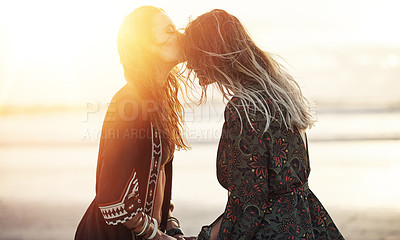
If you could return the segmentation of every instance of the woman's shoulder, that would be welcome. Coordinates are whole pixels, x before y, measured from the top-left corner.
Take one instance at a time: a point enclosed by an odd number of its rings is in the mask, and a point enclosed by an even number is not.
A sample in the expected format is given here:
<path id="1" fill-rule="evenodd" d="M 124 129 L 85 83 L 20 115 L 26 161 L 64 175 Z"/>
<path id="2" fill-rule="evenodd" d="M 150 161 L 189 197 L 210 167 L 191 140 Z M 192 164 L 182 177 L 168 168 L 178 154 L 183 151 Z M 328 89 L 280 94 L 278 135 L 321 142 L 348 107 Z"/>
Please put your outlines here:
<path id="1" fill-rule="evenodd" d="M 148 114 L 143 114 L 143 102 L 133 90 L 127 85 L 125 85 L 115 94 L 109 103 L 106 115 L 106 119 L 119 125 L 136 126 L 141 128 L 145 127 L 149 127 L 150 119 L 149 121 Z"/>
<path id="2" fill-rule="evenodd" d="M 240 98 L 236 96 L 233 96 L 228 102 L 226 105 L 224 113 L 225 120 L 229 120 L 230 119 L 239 117 L 240 112 L 244 109 L 243 108 L 240 103 Z"/>
<path id="3" fill-rule="evenodd" d="M 116 92 L 112 98 L 111 102 L 116 101 L 124 100 L 139 101 L 140 99 L 138 95 L 134 90 L 134 89 L 127 84 L 126 84 Z"/>
<path id="4" fill-rule="evenodd" d="M 249 127 L 249 130 L 253 130 L 255 128 L 262 130 L 268 125 L 268 128 L 280 129 L 282 126 L 282 109 L 281 111 L 276 107 L 271 102 L 268 97 L 263 98 L 261 103 L 258 101 L 250 102 L 248 99 L 247 101 L 243 99 L 239 96 L 234 95 L 230 100 L 227 105 L 225 111 L 225 121 L 230 122 L 236 121 L 240 122 L 241 126 Z M 254 106 L 254 102 L 259 105 L 256 107 Z"/>
<path id="5" fill-rule="evenodd" d="M 226 106 L 225 113 L 236 114 L 240 115 L 247 114 L 253 115 L 258 118 L 259 117 L 265 117 L 266 112 L 273 116 L 276 114 L 276 109 L 269 98 L 263 94 L 259 94 L 260 98 L 249 100 L 237 95 L 232 96 L 232 97 L 228 102 Z"/>

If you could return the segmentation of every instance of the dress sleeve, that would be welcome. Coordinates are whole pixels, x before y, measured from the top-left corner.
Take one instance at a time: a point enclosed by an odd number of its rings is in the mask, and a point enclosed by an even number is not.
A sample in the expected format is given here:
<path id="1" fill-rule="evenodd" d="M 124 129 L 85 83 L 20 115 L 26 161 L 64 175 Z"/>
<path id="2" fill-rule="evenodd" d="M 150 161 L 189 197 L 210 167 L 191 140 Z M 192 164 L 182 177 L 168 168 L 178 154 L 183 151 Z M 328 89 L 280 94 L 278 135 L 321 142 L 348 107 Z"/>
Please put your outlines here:
<path id="1" fill-rule="evenodd" d="M 148 162 L 144 153 L 151 152 L 151 149 L 147 149 L 148 127 L 138 113 L 139 109 L 135 108 L 131 101 L 113 99 L 107 112 L 104 122 L 101 136 L 97 170 L 97 177 L 96 196 L 99 208 L 107 225 L 116 225 L 119 223 L 124 223 L 134 217 L 138 212 L 143 211 L 143 207 L 146 185 L 147 181 L 143 177 L 146 170 L 142 162 Z"/>
<path id="2" fill-rule="evenodd" d="M 261 117 L 256 115 L 249 115 L 250 124 L 242 108 L 233 106 L 228 104 L 225 114 L 225 122 L 222 139 L 225 143 L 223 149 L 220 149 L 218 155 L 218 168 L 225 172 L 225 186 L 229 191 L 228 201 L 222 217 L 222 221 L 218 236 L 218 239 L 252 239 L 260 226 L 269 206 L 269 194 L 268 187 L 270 152 L 272 140 L 271 128 L 264 132 L 265 124 L 265 120 Z"/>

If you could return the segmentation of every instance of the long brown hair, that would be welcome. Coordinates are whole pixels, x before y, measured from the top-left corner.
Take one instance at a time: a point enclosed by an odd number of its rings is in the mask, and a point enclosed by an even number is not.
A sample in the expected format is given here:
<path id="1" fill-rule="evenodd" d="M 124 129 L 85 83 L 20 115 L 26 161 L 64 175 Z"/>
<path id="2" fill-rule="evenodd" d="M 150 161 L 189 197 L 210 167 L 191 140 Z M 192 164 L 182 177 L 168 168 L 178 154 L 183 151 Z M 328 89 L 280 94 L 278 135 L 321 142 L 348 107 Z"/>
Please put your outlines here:
<path id="1" fill-rule="evenodd" d="M 183 107 L 179 101 L 178 96 L 180 89 L 180 85 L 178 81 L 181 75 L 175 66 L 169 74 L 165 83 L 156 77 L 156 75 L 159 58 L 152 50 L 155 42 L 155 38 L 152 31 L 154 17 L 160 13 L 165 13 L 163 9 L 150 6 L 143 6 L 136 9 L 125 18 L 119 30 L 117 42 L 118 50 L 120 57 L 120 61 L 124 69 L 125 79 L 137 92 L 141 96 L 142 100 L 151 101 L 154 105 L 155 111 L 149 111 L 148 114 L 151 121 L 157 128 L 161 132 L 163 141 L 167 143 L 168 148 L 172 152 L 176 146 L 177 149 L 184 149 L 188 148 L 182 132 L 183 128 Z"/>
<path id="2" fill-rule="evenodd" d="M 315 121 L 309 107 L 309 103 L 302 93 L 298 84 L 288 72 L 268 53 L 261 50 L 251 38 L 242 24 L 236 17 L 223 10 L 215 9 L 200 16 L 188 24 L 185 30 L 185 53 L 187 61 L 187 67 L 199 77 L 208 79 L 209 83 L 215 82 L 218 88 L 226 99 L 234 95 L 240 99 L 241 105 L 246 112 L 245 117 L 249 120 L 249 109 L 261 111 L 265 116 L 267 129 L 273 117 L 271 111 L 279 111 L 282 115 L 285 126 L 291 129 L 295 127 L 302 129 L 310 128 Z M 206 98 L 207 84 L 202 86 L 202 93 L 201 100 Z M 271 104 L 268 104 L 264 96 L 266 94 Z"/>

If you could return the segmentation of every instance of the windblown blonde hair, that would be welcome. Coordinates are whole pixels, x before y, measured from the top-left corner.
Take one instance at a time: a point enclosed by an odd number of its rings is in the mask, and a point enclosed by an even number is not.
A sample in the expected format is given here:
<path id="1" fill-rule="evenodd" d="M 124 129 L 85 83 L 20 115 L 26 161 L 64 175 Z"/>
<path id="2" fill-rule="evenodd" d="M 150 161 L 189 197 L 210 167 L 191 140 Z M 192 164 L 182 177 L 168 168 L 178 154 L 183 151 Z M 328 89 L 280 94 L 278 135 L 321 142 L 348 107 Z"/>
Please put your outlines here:
<path id="1" fill-rule="evenodd" d="M 185 30 L 185 53 L 187 61 L 187 67 L 201 80 L 207 79 L 206 84 L 202 86 L 201 102 L 206 101 L 208 84 L 214 82 L 227 101 L 233 95 L 239 98 L 247 119 L 249 121 L 249 115 L 261 110 L 266 119 L 265 132 L 273 119 L 273 111 L 279 112 L 286 127 L 292 130 L 296 127 L 300 129 L 310 128 L 315 122 L 308 100 L 304 97 L 298 84 L 282 65 L 272 58 L 270 54 L 263 51 L 256 45 L 237 18 L 223 10 L 215 9 L 200 16 L 188 24 Z M 268 105 L 265 95 L 270 102 Z"/>
<path id="2" fill-rule="evenodd" d="M 162 85 L 163 81 L 157 78 L 157 74 L 159 62 L 159 57 L 152 49 L 155 43 L 155 38 L 152 31 L 154 18 L 158 13 L 165 13 L 163 9 L 150 6 L 143 6 L 136 9 L 125 18 L 119 30 L 117 42 L 118 50 L 126 81 L 134 87 L 143 100 L 149 100 L 156 104 L 156 111 L 148 112 L 150 119 L 161 133 L 165 142 L 171 152 L 175 147 L 178 149 L 186 149 L 188 148 L 183 135 L 183 107 L 179 101 L 178 96 L 180 89 L 180 85 L 178 80 L 181 76 L 179 69 L 174 67 L 169 74 L 166 82 Z"/>

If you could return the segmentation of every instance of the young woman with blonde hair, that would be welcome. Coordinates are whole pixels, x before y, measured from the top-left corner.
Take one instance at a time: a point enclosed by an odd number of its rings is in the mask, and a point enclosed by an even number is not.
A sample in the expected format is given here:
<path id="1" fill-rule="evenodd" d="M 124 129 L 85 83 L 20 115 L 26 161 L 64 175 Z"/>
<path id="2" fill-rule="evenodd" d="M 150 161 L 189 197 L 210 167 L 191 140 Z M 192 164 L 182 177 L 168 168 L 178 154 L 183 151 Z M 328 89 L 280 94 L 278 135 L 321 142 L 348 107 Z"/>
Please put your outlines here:
<path id="1" fill-rule="evenodd" d="M 203 98 L 205 98 L 207 86 L 211 83 L 215 84 L 225 98 L 229 100 L 225 112 L 225 119 L 217 156 L 217 176 L 220 183 L 229 193 L 225 211 L 212 225 L 203 227 L 198 237 L 202 239 L 344 239 L 325 209 L 307 185 L 310 168 L 305 130 L 313 125 L 314 121 L 308 102 L 294 79 L 271 55 L 261 50 L 248 35 L 244 27 L 237 18 L 222 10 L 214 10 L 200 16 L 189 24 L 185 31 L 185 53 L 188 67 L 197 77 L 203 88 Z"/>
<path id="2" fill-rule="evenodd" d="M 104 120 L 100 142 L 97 167 L 96 184 L 96 196 L 83 217 L 76 232 L 75 240 L 90 240 L 175 239 L 183 234 L 179 227 L 179 221 L 172 216 L 171 194 L 172 172 L 172 161 L 175 148 L 182 149 L 188 148 L 183 139 L 182 129 L 183 119 L 183 109 L 178 100 L 179 83 L 178 79 L 179 75 L 174 67 L 181 59 L 181 51 L 179 42 L 180 36 L 171 20 L 162 9 L 150 6 L 144 6 L 135 10 L 126 17 L 120 28 L 117 42 L 120 58 L 127 84 L 118 91 L 112 99 Z"/>

